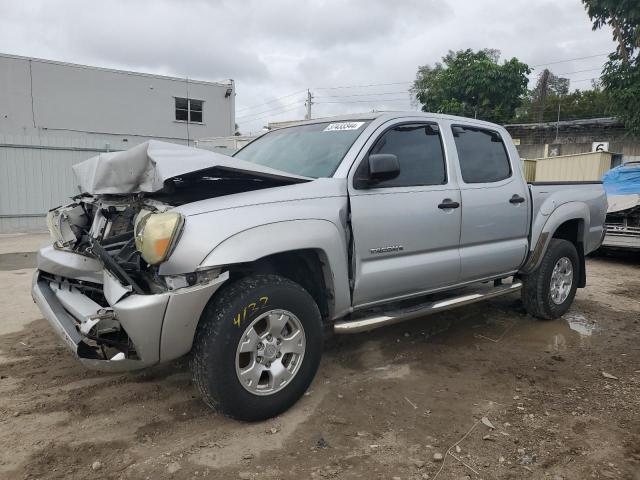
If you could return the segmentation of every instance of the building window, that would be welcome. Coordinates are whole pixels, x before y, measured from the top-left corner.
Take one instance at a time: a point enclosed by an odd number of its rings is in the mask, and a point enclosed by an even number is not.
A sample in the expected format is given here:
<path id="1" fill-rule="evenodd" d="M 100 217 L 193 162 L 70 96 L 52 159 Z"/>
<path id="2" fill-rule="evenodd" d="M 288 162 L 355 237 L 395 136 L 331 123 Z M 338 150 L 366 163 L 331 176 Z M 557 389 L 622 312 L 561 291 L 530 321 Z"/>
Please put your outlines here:
<path id="1" fill-rule="evenodd" d="M 178 121 L 188 121 L 198 123 L 203 123 L 203 101 L 199 100 L 175 97 L 175 119 Z"/>

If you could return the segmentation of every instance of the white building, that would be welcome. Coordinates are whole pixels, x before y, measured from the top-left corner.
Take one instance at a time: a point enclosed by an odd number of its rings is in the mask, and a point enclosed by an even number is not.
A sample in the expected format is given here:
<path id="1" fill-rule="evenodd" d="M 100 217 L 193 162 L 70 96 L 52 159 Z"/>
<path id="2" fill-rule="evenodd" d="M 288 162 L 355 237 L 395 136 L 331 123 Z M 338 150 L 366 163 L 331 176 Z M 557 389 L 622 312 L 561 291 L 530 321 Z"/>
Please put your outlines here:
<path id="1" fill-rule="evenodd" d="M 107 139 L 113 149 L 124 148 L 151 138 L 186 144 L 197 138 L 233 135 L 235 124 L 235 95 L 233 81 L 220 83 L 102 68 L 4 54 L 0 54 L 0 133 L 25 136 L 40 135 L 70 138 L 94 138 Z"/>

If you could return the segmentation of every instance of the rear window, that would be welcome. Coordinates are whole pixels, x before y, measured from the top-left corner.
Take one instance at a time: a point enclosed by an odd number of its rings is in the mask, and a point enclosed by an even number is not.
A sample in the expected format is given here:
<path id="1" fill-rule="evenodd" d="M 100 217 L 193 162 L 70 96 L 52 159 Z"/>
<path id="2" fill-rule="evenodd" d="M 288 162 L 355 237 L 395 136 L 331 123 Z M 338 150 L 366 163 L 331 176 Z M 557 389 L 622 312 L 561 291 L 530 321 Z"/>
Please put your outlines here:
<path id="1" fill-rule="evenodd" d="M 462 177 L 465 183 L 488 183 L 500 181 L 510 177 L 512 173 L 509 160 L 505 146 L 499 133 L 494 131 L 469 127 L 453 126 L 452 129 L 455 141 Z"/>

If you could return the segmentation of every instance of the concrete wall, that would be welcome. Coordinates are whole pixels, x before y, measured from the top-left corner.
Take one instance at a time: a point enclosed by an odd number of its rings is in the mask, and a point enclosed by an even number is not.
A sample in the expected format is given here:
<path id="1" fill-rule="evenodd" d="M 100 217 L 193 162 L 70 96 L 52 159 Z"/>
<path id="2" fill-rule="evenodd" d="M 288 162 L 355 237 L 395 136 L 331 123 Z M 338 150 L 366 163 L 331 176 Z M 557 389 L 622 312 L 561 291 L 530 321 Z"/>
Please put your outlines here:
<path id="1" fill-rule="evenodd" d="M 592 142 L 609 142 L 609 152 L 622 154 L 624 162 L 640 156 L 640 137 L 632 134 L 625 129 L 624 125 L 614 118 L 600 118 L 596 119 L 572 120 L 556 122 L 510 125 L 505 126 L 514 140 L 518 141 L 517 149 L 521 158 L 528 159 L 545 158 L 549 146 L 559 147 L 559 155 L 571 155 L 592 152 Z"/>
<path id="2" fill-rule="evenodd" d="M 224 84 L 106 69 L 0 54 L 0 133 L 27 136 L 37 135 L 83 138 L 99 137 L 108 141 L 113 149 L 127 148 L 151 138 L 186 144 L 196 138 L 233 135 L 235 117 L 234 92 L 225 98 L 226 91 L 234 84 Z M 175 121 L 175 97 L 187 97 L 204 101 L 202 124 Z"/>

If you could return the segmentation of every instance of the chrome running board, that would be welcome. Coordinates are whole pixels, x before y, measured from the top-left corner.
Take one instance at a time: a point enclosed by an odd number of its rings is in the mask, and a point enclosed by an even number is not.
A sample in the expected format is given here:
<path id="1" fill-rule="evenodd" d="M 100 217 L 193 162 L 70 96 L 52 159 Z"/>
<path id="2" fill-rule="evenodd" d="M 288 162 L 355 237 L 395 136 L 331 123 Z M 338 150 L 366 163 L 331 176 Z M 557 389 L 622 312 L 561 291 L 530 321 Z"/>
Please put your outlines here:
<path id="1" fill-rule="evenodd" d="M 510 284 L 503 284 L 494 287 L 481 293 L 467 293 L 463 295 L 419 304 L 403 309 L 398 309 L 368 317 L 356 319 L 339 321 L 334 324 L 334 332 L 338 334 L 349 334 L 358 333 L 436 313 L 488 299 L 500 296 L 520 290 L 522 286 L 521 281 L 516 281 Z"/>

